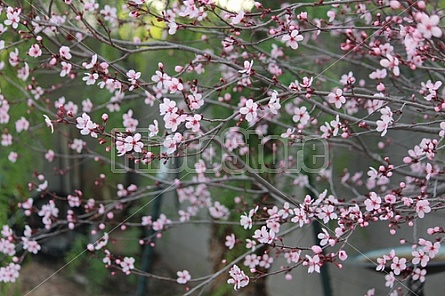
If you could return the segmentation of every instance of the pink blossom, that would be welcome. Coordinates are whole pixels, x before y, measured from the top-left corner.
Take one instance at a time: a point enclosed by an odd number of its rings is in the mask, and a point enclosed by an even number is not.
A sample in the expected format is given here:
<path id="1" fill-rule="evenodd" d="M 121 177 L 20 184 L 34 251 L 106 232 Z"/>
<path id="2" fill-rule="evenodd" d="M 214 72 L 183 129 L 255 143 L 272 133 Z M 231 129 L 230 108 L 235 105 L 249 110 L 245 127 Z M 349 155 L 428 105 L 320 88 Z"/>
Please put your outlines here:
<path id="1" fill-rule="evenodd" d="M 23 248 L 23 249 L 31 253 L 36 254 L 41 250 L 41 246 L 36 241 L 28 239 L 29 238 L 23 237 L 22 236 Z"/>
<path id="2" fill-rule="evenodd" d="M 323 228 L 322 231 L 322 233 L 319 233 L 317 236 L 318 239 L 320 239 L 320 245 L 323 246 L 328 245 L 328 244 L 333 247 L 335 245 L 336 241 L 335 239 L 331 238 L 326 229 Z"/>
<path id="3" fill-rule="evenodd" d="M 377 69 L 368 76 L 372 79 L 381 79 L 379 80 L 386 78 L 387 74 L 387 73 L 386 69 Z"/>
<path id="4" fill-rule="evenodd" d="M 135 259 L 131 257 L 124 257 L 124 259 L 119 262 L 119 264 L 121 267 L 123 272 L 128 275 L 130 274 L 132 269 L 134 269 L 134 265 Z"/>
<path id="5" fill-rule="evenodd" d="M 46 125 L 49 127 L 50 127 L 52 134 L 54 131 L 54 127 L 52 122 L 47 115 L 43 115 L 43 116 L 45 120 Z"/>
<path id="6" fill-rule="evenodd" d="M 396 279 L 393 272 L 391 271 L 390 273 L 385 276 L 385 281 L 386 279 L 385 286 L 391 288 L 392 288 Z"/>
<path id="7" fill-rule="evenodd" d="M 171 154 L 177 150 L 177 145 L 182 139 L 182 135 L 178 133 L 175 133 L 175 135 L 168 135 L 165 140 L 164 139 L 163 145 L 167 150 L 167 154 Z"/>
<path id="8" fill-rule="evenodd" d="M 414 251 L 412 252 L 413 260 L 412 258 L 412 263 L 415 265 L 421 264 L 419 266 L 426 267 L 430 259 L 430 257 L 425 252 L 423 249 L 418 249 L 420 250 Z"/>
<path id="9" fill-rule="evenodd" d="M 11 151 L 8 155 L 8 160 L 13 163 L 15 163 L 17 161 L 18 157 L 19 156 L 17 152 L 12 151 L 12 153 Z"/>
<path id="10" fill-rule="evenodd" d="M 320 266 L 321 266 L 319 254 L 312 257 L 308 255 L 306 255 L 307 262 L 308 268 L 308 273 L 313 273 L 314 271 L 318 273 L 320 273 Z"/>
<path id="11" fill-rule="evenodd" d="M 126 113 L 124 113 L 122 117 L 123 119 L 123 125 L 126 129 L 127 132 L 135 132 L 139 123 L 139 122 L 137 119 L 133 118 L 133 112 L 131 109 Z"/>
<path id="12" fill-rule="evenodd" d="M 95 132 L 98 127 L 98 125 L 97 124 L 92 122 L 90 116 L 85 113 L 83 113 L 81 117 L 76 118 L 77 125 L 76 126 L 80 131 L 81 135 L 86 135 L 90 134 L 92 138 L 97 138 L 97 133 Z"/>
<path id="13" fill-rule="evenodd" d="M 229 274 L 232 277 L 226 281 L 229 284 L 233 284 L 234 286 L 234 290 L 237 290 L 248 285 L 249 283 L 249 277 L 236 265 L 235 265 L 230 269 Z"/>
<path id="14" fill-rule="evenodd" d="M 82 101 L 82 111 L 86 113 L 91 112 L 92 108 L 93 108 L 93 104 L 89 98 L 88 98 Z"/>
<path id="15" fill-rule="evenodd" d="M 29 129 L 29 125 L 30 125 L 28 121 L 23 117 L 20 118 L 20 119 L 15 122 L 16 130 L 19 133 L 23 131 L 27 131 Z"/>
<path id="16" fill-rule="evenodd" d="M 254 234 L 253 237 L 255 239 L 260 243 L 266 244 L 270 244 L 274 241 L 275 237 L 275 232 L 272 231 L 267 229 L 266 226 L 262 226 L 261 229 L 257 229 Z"/>
<path id="17" fill-rule="evenodd" d="M 9 62 L 11 66 L 16 67 L 19 63 L 20 59 L 19 56 L 19 52 L 17 48 L 15 48 L 13 52 L 12 50 L 9 54 Z"/>
<path id="18" fill-rule="evenodd" d="M 42 50 L 41 50 L 39 45 L 37 44 L 33 44 L 29 50 L 28 53 L 30 57 L 34 57 L 34 58 L 38 57 L 42 55 Z"/>
<path id="19" fill-rule="evenodd" d="M 142 152 L 143 147 L 144 145 L 142 141 L 141 140 L 142 137 L 140 133 L 137 133 L 132 136 L 127 136 L 124 140 L 124 147 L 127 152 L 133 151 L 138 153 Z"/>
<path id="20" fill-rule="evenodd" d="M 86 144 L 83 140 L 79 139 L 73 139 L 72 143 L 70 144 L 70 148 L 78 153 L 82 153 L 81 152 Z"/>
<path id="21" fill-rule="evenodd" d="M 177 279 L 177 283 L 180 284 L 185 284 L 189 281 L 191 280 L 191 276 L 188 270 L 184 270 L 182 271 L 178 271 L 177 274 L 178 278 Z"/>
<path id="22" fill-rule="evenodd" d="M 298 47 L 298 42 L 302 41 L 304 39 L 302 35 L 299 35 L 299 31 L 297 30 L 293 30 L 289 33 L 284 35 L 281 40 L 287 43 L 285 44 L 293 49 L 297 49 Z"/>
<path id="23" fill-rule="evenodd" d="M 4 146 L 8 146 L 12 145 L 13 139 L 12 135 L 10 134 L 2 134 L 1 141 L 1 145 Z"/>
<path id="24" fill-rule="evenodd" d="M 13 8 L 9 6 L 6 11 L 6 15 L 7 19 L 4 22 L 4 24 L 8 26 L 12 26 L 12 28 L 17 29 L 18 25 L 20 22 L 20 17 L 21 9 L 19 8 Z"/>
<path id="25" fill-rule="evenodd" d="M 369 212 L 380 209 L 381 199 L 375 192 L 371 192 L 369 198 L 365 200 L 364 205 L 365 203 L 366 209 Z"/>
<path id="26" fill-rule="evenodd" d="M 433 15 L 429 16 L 421 11 L 420 16 L 416 17 L 421 20 L 420 21 L 417 25 L 417 27 L 418 31 L 422 34 L 424 38 L 429 39 L 431 39 L 434 35 L 434 37 L 439 38 L 442 36 L 442 31 L 439 26 L 440 18 L 438 15 Z"/>
<path id="27" fill-rule="evenodd" d="M 70 74 L 72 68 L 72 64 L 68 62 L 62 61 L 61 63 L 62 69 L 60 73 L 60 77 L 64 77 L 68 75 L 69 74 Z"/>
<path id="28" fill-rule="evenodd" d="M 277 91 L 273 91 L 268 104 L 269 109 L 271 113 L 276 114 L 278 113 L 278 111 L 281 107 L 281 105 L 278 97 L 278 93 Z"/>
<path id="29" fill-rule="evenodd" d="M 240 114 L 244 115 L 247 122 L 251 122 L 254 121 L 257 117 L 257 112 L 258 104 L 254 102 L 253 101 L 252 99 L 248 99 L 246 102 L 244 107 L 240 108 Z"/>
<path id="30" fill-rule="evenodd" d="M 225 244 L 228 249 L 233 249 L 234 245 L 235 247 L 236 240 L 235 236 L 232 232 L 232 234 L 226 236 L 226 240 Z"/>
<path id="31" fill-rule="evenodd" d="M 233 17 L 232 16 L 231 24 L 233 25 L 237 25 L 241 23 L 245 15 L 244 11 L 241 11 L 238 13 Z"/>
<path id="32" fill-rule="evenodd" d="M 406 269 L 406 261 L 408 261 L 404 258 L 400 258 L 396 256 L 392 259 L 391 269 L 393 270 L 393 271 L 395 275 L 400 275 L 400 273 Z"/>
<path id="33" fill-rule="evenodd" d="M 308 112 L 307 113 L 307 109 L 304 105 L 303 107 L 294 109 L 294 114 L 295 114 L 292 118 L 292 120 L 296 123 L 301 122 L 301 124 L 305 125 L 309 122 L 310 116 Z"/>
<path id="34" fill-rule="evenodd" d="M 243 70 L 239 70 L 238 72 L 242 74 L 251 75 L 252 73 L 252 71 L 253 61 L 244 61 L 243 68 Z"/>
<path id="35" fill-rule="evenodd" d="M 186 127 L 187 129 L 191 129 L 194 132 L 199 132 L 200 130 L 200 122 L 202 118 L 202 116 L 198 114 L 196 114 L 192 117 L 193 116 L 190 116 L 186 118 L 187 122 L 186 123 Z"/>
<path id="36" fill-rule="evenodd" d="M 96 73 L 84 73 L 85 77 L 82 78 L 82 80 L 86 82 L 87 85 L 90 85 L 95 84 L 96 81 L 99 77 L 100 76 Z"/>
<path id="37" fill-rule="evenodd" d="M 3 238 L 1 238 L 0 241 L 0 252 L 9 256 L 14 256 L 16 252 L 15 249 L 15 244 L 10 241 Z"/>
<path id="38" fill-rule="evenodd" d="M 94 54 L 91 59 L 90 63 L 85 63 L 87 62 L 82 63 L 82 65 L 86 70 L 91 69 L 96 65 L 98 57 L 97 54 Z"/>
<path id="39" fill-rule="evenodd" d="M 19 276 L 19 271 L 21 267 L 19 264 L 11 263 L 5 267 L 1 267 L 0 270 L 0 282 L 4 282 L 6 283 L 11 282 L 15 282 Z"/>
<path id="40" fill-rule="evenodd" d="M 419 218 L 424 218 L 425 214 L 431 212 L 430 204 L 428 200 L 418 200 L 416 204 L 416 211 L 418 215 Z"/>
<path id="41" fill-rule="evenodd" d="M 62 46 L 59 50 L 59 53 L 61 57 L 67 60 L 69 60 L 73 57 L 72 56 L 70 52 L 70 48 L 66 46 Z"/>
<path id="42" fill-rule="evenodd" d="M 158 122 L 157 120 L 154 120 L 154 123 L 149 125 L 149 137 L 153 137 L 157 135 L 159 133 Z"/>
<path id="43" fill-rule="evenodd" d="M 201 93 L 193 93 L 187 96 L 187 97 L 189 105 L 191 110 L 197 110 L 203 106 L 204 104 L 204 100 Z"/>
<path id="44" fill-rule="evenodd" d="M 341 261 L 345 261 L 348 257 L 347 253 L 345 252 L 347 251 L 341 250 L 338 252 L 338 256 Z"/>
<path id="45" fill-rule="evenodd" d="M 176 102 L 169 99 L 168 98 L 164 98 L 163 103 L 162 103 L 159 105 L 160 115 L 164 115 L 164 120 L 170 116 L 172 114 L 177 112 L 178 110 L 178 108 L 176 106 Z"/>
<path id="46" fill-rule="evenodd" d="M 223 219 L 227 218 L 229 214 L 229 210 L 226 206 L 222 205 L 219 201 L 215 201 L 213 205 L 214 206 L 209 207 L 209 212 L 212 217 L 216 219 Z"/>
<path id="47" fill-rule="evenodd" d="M 334 92 L 329 93 L 327 97 L 328 98 L 328 102 L 334 104 L 337 109 L 341 107 L 346 101 L 345 97 L 343 95 L 343 91 L 339 88 L 338 88 L 334 90 Z"/>
<path id="48" fill-rule="evenodd" d="M 383 59 L 380 61 L 380 65 L 391 70 L 395 76 L 399 76 L 400 75 L 400 71 L 398 65 L 399 65 L 399 61 L 398 58 L 393 56 L 387 53 L 386 58 L 387 59 Z"/>
<path id="49" fill-rule="evenodd" d="M 425 277 L 427 273 L 426 269 L 415 268 L 413 272 L 412 279 L 415 281 L 420 281 L 421 283 L 425 282 L 426 277 Z"/>

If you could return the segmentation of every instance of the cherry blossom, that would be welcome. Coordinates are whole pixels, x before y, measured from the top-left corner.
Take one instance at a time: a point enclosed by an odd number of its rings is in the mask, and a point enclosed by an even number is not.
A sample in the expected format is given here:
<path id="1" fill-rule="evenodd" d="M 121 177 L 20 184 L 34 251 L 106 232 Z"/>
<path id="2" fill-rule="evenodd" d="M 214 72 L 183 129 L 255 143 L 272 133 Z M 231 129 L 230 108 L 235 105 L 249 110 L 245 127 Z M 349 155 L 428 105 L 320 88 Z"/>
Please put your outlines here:
<path id="1" fill-rule="evenodd" d="M 156 120 L 154 120 L 153 124 L 150 124 L 148 130 L 149 128 L 149 137 L 153 137 L 157 135 L 159 132 L 158 121 Z"/>
<path id="2" fill-rule="evenodd" d="M 418 215 L 419 218 L 424 218 L 425 214 L 431 212 L 430 204 L 428 200 L 419 200 L 416 204 L 416 211 Z"/>
<path id="3" fill-rule="evenodd" d="M 202 116 L 198 114 L 196 114 L 192 117 L 193 116 L 190 116 L 186 118 L 187 122 L 186 123 L 186 127 L 187 129 L 191 129 L 194 132 L 199 132 L 200 128 L 200 122 L 202 118 Z"/>
<path id="4" fill-rule="evenodd" d="M 43 115 L 43 116 L 45 120 L 46 125 L 49 127 L 50 127 L 51 131 L 52 134 L 54 131 L 54 127 L 52 121 L 50 119 L 47 115 Z"/>
<path id="5" fill-rule="evenodd" d="M 189 281 L 191 280 L 191 276 L 188 270 L 184 270 L 182 271 L 178 271 L 177 274 L 178 278 L 177 279 L 177 283 L 180 284 L 185 284 Z"/>
<path id="6" fill-rule="evenodd" d="M 18 264 L 12 263 L 8 263 L 10 264 L 5 267 L 1 267 L 0 270 L 0 282 L 4 282 L 7 283 L 11 282 L 15 282 L 19 276 L 19 271 L 21 268 L 22 267 Z"/>
<path id="7" fill-rule="evenodd" d="M 81 135 L 86 135 L 90 134 L 92 138 L 97 138 L 98 134 L 94 131 L 98 128 L 98 124 L 92 122 L 90 116 L 85 113 L 83 113 L 81 117 L 76 118 L 77 125 L 76 126 L 80 131 Z"/>
<path id="8" fill-rule="evenodd" d="M 267 229 L 266 226 L 262 226 L 261 229 L 257 229 L 254 234 L 253 237 L 255 239 L 260 243 L 269 244 L 273 242 L 275 237 L 275 232 L 272 231 Z"/>
<path id="9" fill-rule="evenodd" d="M 240 108 L 240 114 L 244 115 L 247 122 L 251 122 L 255 120 L 257 117 L 257 112 L 258 104 L 252 101 L 254 100 L 250 99 L 248 100 L 247 100 L 244 107 Z"/>
<path id="10" fill-rule="evenodd" d="M 60 77 L 64 77 L 68 75 L 69 74 L 70 74 L 72 68 L 72 64 L 71 64 L 67 62 L 63 61 L 61 63 L 62 69 L 60 73 Z"/>
<path id="11" fill-rule="evenodd" d="M 396 279 L 393 272 L 391 271 L 390 273 L 385 276 L 385 280 L 386 280 L 385 286 L 390 287 L 388 288 L 392 288 L 393 287 L 396 280 Z"/>
<path id="12" fill-rule="evenodd" d="M 174 135 L 170 135 L 166 137 L 163 143 L 163 145 L 167 150 L 166 149 L 167 154 L 171 154 L 177 150 L 177 145 L 182 139 L 182 135 L 179 133 L 175 133 Z"/>
<path id="13" fill-rule="evenodd" d="M 25 119 L 27 118 L 21 117 L 20 119 L 16 121 L 15 125 L 16 127 L 16 131 L 19 132 L 26 131 L 28 130 L 30 125 L 28 120 Z"/>
<path id="14" fill-rule="evenodd" d="M 400 258 L 396 256 L 392 259 L 391 268 L 395 275 L 400 275 L 400 273 L 406 269 L 406 261 L 408 261 L 404 258 Z"/>
<path id="15" fill-rule="evenodd" d="M 252 73 L 252 71 L 253 61 L 244 61 L 243 67 L 244 69 L 242 70 L 237 71 L 242 74 L 251 75 Z"/>
<path id="16" fill-rule="evenodd" d="M 420 16 L 416 16 L 420 21 L 417 25 L 417 27 L 418 31 L 422 34 L 424 38 L 429 39 L 431 39 L 434 35 L 434 37 L 439 38 L 442 36 L 442 31 L 438 25 L 440 21 L 440 19 L 438 15 L 433 15 L 429 16 L 421 11 Z"/>
<path id="17" fill-rule="evenodd" d="M 70 144 L 70 148 L 78 153 L 81 153 L 83 149 L 86 144 L 83 140 L 79 139 L 73 139 L 72 143 Z"/>
<path id="18" fill-rule="evenodd" d="M 283 36 L 281 40 L 286 43 L 286 45 L 292 48 L 293 49 L 298 49 L 298 42 L 302 41 L 305 38 L 301 35 L 299 35 L 299 31 L 297 30 L 293 30 L 289 33 L 284 35 Z"/>
<path id="19" fill-rule="evenodd" d="M 187 96 L 187 97 L 189 104 L 191 110 L 197 110 L 203 106 L 204 104 L 204 100 L 201 93 L 194 93 Z"/>
<path id="20" fill-rule="evenodd" d="M 420 250 L 414 251 L 412 253 L 413 257 L 412 262 L 415 266 L 416 265 L 420 264 L 420 266 L 425 267 L 426 267 L 428 262 L 429 262 L 430 258 L 425 252 L 423 249 L 418 249 Z"/>
<path id="21" fill-rule="evenodd" d="M 70 52 L 70 48 L 66 46 L 62 46 L 61 48 L 60 46 L 59 52 L 60 56 L 64 59 L 69 60 L 73 57 L 72 56 Z"/>
<path id="22" fill-rule="evenodd" d="M 426 278 L 425 278 L 427 271 L 424 269 L 417 268 L 412 272 L 414 273 L 412 279 L 415 281 L 419 280 L 420 282 L 424 283 Z"/>
<path id="23" fill-rule="evenodd" d="M 335 104 L 336 109 L 337 108 L 341 108 L 342 105 L 345 104 L 346 100 L 344 96 L 343 97 L 343 92 L 341 89 L 337 88 L 334 92 L 332 92 L 327 96 L 329 104 L 330 103 Z"/>
<path id="24" fill-rule="evenodd" d="M 312 273 L 315 272 L 320 273 L 320 259 L 319 255 L 316 255 L 312 257 L 308 255 L 306 255 L 307 262 L 308 268 L 308 273 Z"/>
<path id="25" fill-rule="evenodd" d="M 141 140 L 142 137 L 140 133 L 137 133 L 132 136 L 128 136 L 124 138 L 124 147 L 127 152 L 133 151 L 138 153 L 142 152 L 142 150 L 144 146 L 143 142 Z"/>
<path id="26" fill-rule="evenodd" d="M 29 240 L 28 238 L 24 237 L 22 237 L 23 247 L 26 250 L 31 253 L 36 254 L 41 250 L 41 246 L 37 242 L 33 240 Z"/>
<path id="27" fill-rule="evenodd" d="M 228 274 L 232 277 L 226 281 L 229 284 L 233 284 L 234 286 L 234 290 L 237 290 L 246 286 L 249 284 L 249 277 L 236 265 L 233 265 Z"/>
<path id="28" fill-rule="evenodd" d="M 307 113 L 307 109 L 304 105 L 303 107 L 297 108 L 294 109 L 294 114 L 295 114 L 292 118 L 293 121 L 297 123 L 300 122 L 301 122 L 301 124 L 305 125 L 309 122 L 310 116 L 308 112 Z"/>
<path id="29" fill-rule="evenodd" d="M 233 233 L 231 234 L 227 236 L 226 235 L 226 240 L 225 244 L 228 249 L 233 249 L 233 246 L 234 248 L 236 241 L 235 236 Z"/>
<path id="30" fill-rule="evenodd" d="M 33 44 L 29 50 L 28 52 L 29 56 L 36 58 L 42 55 L 42 51 L 39 45 L 37 44 Z"/>
<path id="31" fill-rule="evenodd" d="M 278 92 L 277 91 L 273 91 L 269 101 L 268 105 L 270 112 L 274 114 L 278 114 L 278 110 L 282 107 L 281 106 L 278 96 Z"/>
<path id="32" fill-rule="evenodd" d="M 85 81 L 87 85 L 91 85 L 95 84 L 96 81 L 99 77 L 100 76 L 96 73 L 85 73 L 85 78 L 84 76 L 82 80 Z"/>
<path id="33" fill-rule="evenodd" d="M 15 282 L 22 263 L 43 250 L 46 238 L 76 229 L 78 225 L 91 225 L 91 235 L 100 239 L 87 245 L 89 253 L 103 262 L 109 272 L 133 273 L 135 261 L 126 251 L 118 252 L 108 246 L 118 240 L 107 233 L 118 225 L 122 233 L 141 226 L 154 235 L 130 238 L 142 246 L 156 248 L 163 239 L 166 244 L 171 231 L 190 223 L 212 228 L 212 240 L 231 251 L 211 257 L 212 275 L 229 272 L 228 283 L 236 290 L 248 285 L 251 280 L 281 273 L 287 281 L 298 280 L 292 273 L 300 267 L 313 274 L 332 264 L 341 270 L 343 262 L 360 251 L 354 243 L 357 234 L 382 226 L 384 230 L 379 244 L 397 242 L 408 247 L 412 256 L 403 257 L 394 250 L 376 260 L 376 270 L 381 271 L 391 295 L 398 294 L 405 281 L 425 281 L 426 272 L 441 249 L 444 231 L 442 226 L 416 227 L 419 221 L 428 226 L 443 209 L 443 167 L 445 92 L 440 66 L 444 62 L 441 19 L 444 9 L 419 0 L 411 6 L 399 1 L 340 3 L 287 3 L 196 0 L 174 1 L 131 1 L 125 5 L 100 4 L 97 0 L 66 1 L 56 9 L 44 1 L 36 1 L 32 6 L 2 7 L 3 19 L 0 29 L 1 71 L 5 73 L 0 98 L 0 141 L 6 174 L 6 194 L 17 197 L 8 201 L 11 209 L 17 208 L 26 219 L 10 220 L 15 225 L 3 226 L 0 241 L 0 251 L 4 256 L 0 271 L 0 282 Z M 134 212 L 133 206 L 144 204 L 162 190 L 177 193 L 178 203 L 174 210 L 151 216 Z M 166 278 L 165 283 L 179 283 L 190 295 L 207 286 L 212 295 L 214 277 L 204 274 L 189 287 L 191 269 L 186 269 Z M 70 180 L 69 192 L 62 196 L 52 191 L 59 186 L 49 175 L 54 174 L 62 178 L 81 174 L 87 183 Z M 142 175 L 149 183 L 124 185 L 115 170 Z M 326 223 L 316 234 L 317 245 L 309 245 L 304 229 L 316 220 Z M 325 161 L 323 168 L 307 171 L 310 158 Z M 32 143 L 33 159 L 44 158 L 42 167 L 29 163 L 28 145 Z M 323 157 L 305 145 L 319 139 Z M 164 179 L 165 172 L 179 163 L 178 176 Z M 91 185 L 94 192 L 107 192 L 104 202 L 84 187 Z M 374 295 L 382 283 L 376 282 L 376 290 L 366 287 L 367 295 Z M 18 169 L 23 179 L 9 180 Z M 50 128 L 55 135 L 48 135 L 45 125 Z M 96 114 L 103 114 L 95 124 Z"/>
<path id="34" fill-rule="evenodd" d="M 134 265 L 135 259 L 131 257 L 124 257 L 124 259 L 119 261 L 119 265 L 121 266 L 123 272 L 128 275 L 130 274 L 132 269 L 134 269 Z"/>
<path id="35" fill-rule="evenodd" d="M 399 60 L 398 58 L 391 55 L 392 54 L 387 54 L 385 59 L 383 59 L 380 61 L 380 65 L 391 70 L 395 76 L 399 76 L 400 75 L 400 71 L 398 66 L 399 64 Z"/>
<path id="36" fill-rule="evenodd" d="M 7 19 L 4 22 L 4 24 L 8 26 L 12 26 L 13 29 L 17 29 L 19 22 L 20 24 L 20 19 L 21 9 L 19 8 L 13 8 L 9 6 L 8 6 L 6 10 L 7 13 L 6 14 Z"/>

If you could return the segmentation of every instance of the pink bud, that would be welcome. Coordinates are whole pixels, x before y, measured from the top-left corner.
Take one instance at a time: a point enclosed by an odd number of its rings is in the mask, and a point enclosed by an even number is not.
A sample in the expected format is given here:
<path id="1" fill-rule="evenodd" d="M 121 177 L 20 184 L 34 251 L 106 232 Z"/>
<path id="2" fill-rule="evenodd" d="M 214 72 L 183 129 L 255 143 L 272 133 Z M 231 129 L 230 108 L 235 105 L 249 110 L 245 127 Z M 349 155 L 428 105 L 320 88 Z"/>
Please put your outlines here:
<path id="1" fill-rule="evenodd" d="M 339 259 L 343 261 L 345 261 L 348 257 L 347 253 L 343 250 L 340 250 L 338 254 Z"/>
<path id="2" fill-rule="evenodd" d="M 411 157 L 405 157 L 404 156 L 403 161 L 405 164 L 410 164 L 412 161 Z"/>
<path id="3" fill-rule="evenodd" d="M 398 9 L 402 6 L 401 5 L 399 1 L 392 0 L 394 1 L 390 1 L 390 7 L 393 9 Z"/>
<path id="4" fill-rule="evenodd" d="M 315 245 L 311 247 L 312 251 L 317 254 L 320 254 L 322 251 L 321 247 L 317 245 Z"/>
<path id="5" fill-rule="evenodd" d="M 379 83 L 376 88 L 377 90 L 381 92 L 385 91 L 385 89 L 386 89 L 384 84 L 383 83 Z"/>
<path id="6" fill-rule="evenodd" d="M 418 1 L 417 3 L 417 7 L 422 10 L 424 10 L 426 6 L 425 2 L 423 1 Z"/>

